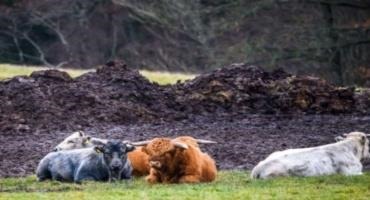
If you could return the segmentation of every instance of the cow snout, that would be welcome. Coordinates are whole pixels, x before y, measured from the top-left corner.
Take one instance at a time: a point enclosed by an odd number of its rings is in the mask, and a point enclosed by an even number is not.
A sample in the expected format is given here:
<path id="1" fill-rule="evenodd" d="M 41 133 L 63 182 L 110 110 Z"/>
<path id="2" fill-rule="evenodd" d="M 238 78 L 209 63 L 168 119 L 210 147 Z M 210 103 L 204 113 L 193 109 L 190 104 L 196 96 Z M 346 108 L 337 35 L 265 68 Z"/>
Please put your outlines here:
<path id="1" fill-rule="evenodd" d="M 52 150 L 55 152 L 59 151 L 59 150 L 57 147 Z"/>
<path id="2" fill-rule="evenodd" d="M 114 171 L 117 171 L 121 169 L 122 168 L 122 164 L 120 163 L 112 163 L 111 165 L 111 169 Z"/>
<path id="3" fill-rule="evenodd" d="M 161 163 L 158 161 L 150 161 L 150 163 L 149 163 L 151 167 L 158 168 L 162 167 L 161 166 Z"/>

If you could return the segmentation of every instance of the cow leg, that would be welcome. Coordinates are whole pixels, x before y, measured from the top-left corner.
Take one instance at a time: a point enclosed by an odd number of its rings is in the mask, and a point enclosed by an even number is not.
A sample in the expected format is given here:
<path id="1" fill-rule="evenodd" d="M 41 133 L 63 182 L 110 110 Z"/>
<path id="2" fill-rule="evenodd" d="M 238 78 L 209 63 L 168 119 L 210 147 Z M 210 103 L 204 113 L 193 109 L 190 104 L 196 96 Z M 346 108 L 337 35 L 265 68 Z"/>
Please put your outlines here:
<path id="1" fill-rule="evenodd" d="M 341 168 L 341 173 L 344 175 L 348 176 L 355 175 L 363 175 L 363 173 L 361 171 L 355 170 L 356 171 L 346 168 L 342 169 Z"/>
<path id="2" fill-rule="evenodd" d="M 52 179 L 52 175 L 49 168 L 49 159 L 42 159 L 39 164 L 36 170 L 36 174 L 38 182 L 39 181 L 43 181 L 47 179 Z"/>
<path id="3" fill-rule="evenodd" d="M 37 180 L 41 182 L 42 181 L 44 181 L 48 179 L 52 179 L 50 171 L 46 170 L 48 171 L 43 171 L 38 173 L 37 176 Z"/>
<path id="4" fill-rule="evenodd" d="M 351 164 L 342 163 L 340 167 L 340 172 L 344 175 L 350 176 L 351 175 L 361 175 L 363 174 L 362 169 L 362 164 L 360 163 L 349 163 Z"/>
<path id="5" fill-rule="evenodd" d="M 145 180 L 149 183 L 153 183 L 151 184 L 161 182 L 159 171 L 158 173 L 155 169 L 151 168 L 150 170 L 150 174 L 147 176 L 146 176 Z"/>
<path id="6" fill-rule="evenodd" d="M 79 184 L 83 181 L 90 181 L 88 180 L 94 181 L 98 181 L 95 177 L 86 173 L 78 173 L 74 179 L 74 182 Z"/>
<path id="7" fill-rule="evenodd" d="M 144 179 L 149 183 L 155 183 L 159 182 L 159 180 L 156 176 L 150 175 L 149 175 Z"/>
<path id="8" fill-rule="evenodd" d="M 80 167 L 77 171 L 73 179 L 75 183 L 81 183 L 83 181 L 93 180 L 94 181 L 105 181 L 108 179 L 101 179 L 96 176 L 99 176 L 98 172 L 91 171 L 87 169 L 84 169 L 84 167 Z"/>
<path id="9" fill-rule="evenodd" d="M 182 176 L 179 180 L 179 183 L 198 183 L 200 182 L 199 177 L 200 176 L 190 175 L 184 175 L 186 176 Z"/>
<path id="10" fill-rule="evenodd" d="M 126 180 L 130 180 L 132 179 L 132 175 L 133 169 L 131 165 L 129 160 L 128 159 L 123 170 L 121 173 L 121 177 L 119 178 Z"/>
<path id="11" fill-rule="evenodd" d="M 50 169 L 44 168 L 38 168 L 37 171 L 37 180 L 41 182 L 42 181 L 49 179 L 52 179 L 52 176 L 49 170 Z"/>
<path id="12" fill-rule="evenodd" d="M 149 175 L 144 179 L 149 183 L 153 183 L 151 184 L 156 183 L 160 182 L 159 178 L 155 175 L 151 174 Z"/>
<path id="13" fill-rule="evenodd" d="M 86 166 L 82 165 L 81 165 L 76 172 L 73 178 L 73 180 L 74 182 L 79 184 L 80 183 L 83 181 L 93 180 L 95 181 L 99 181 L 100 179 L 96 176 L 99 176 L 98 172 L 94 171 L 93 171 Z M 102 179 L 101 181 L 103 181 Z M 105 179 L 104 181 L 106 181 Z"/>

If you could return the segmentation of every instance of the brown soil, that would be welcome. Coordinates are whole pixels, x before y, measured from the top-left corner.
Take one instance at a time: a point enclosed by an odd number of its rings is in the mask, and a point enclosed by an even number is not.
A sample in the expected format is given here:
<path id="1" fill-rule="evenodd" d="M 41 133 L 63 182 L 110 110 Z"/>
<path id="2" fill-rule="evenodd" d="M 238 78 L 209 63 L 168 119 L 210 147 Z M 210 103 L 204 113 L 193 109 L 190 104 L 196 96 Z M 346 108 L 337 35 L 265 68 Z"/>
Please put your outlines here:
<path id="1" fill-rule="evenodd" d="M 35 72 L 30 76 L 20 76 L 0 83 L 0 177 L 32 175 L 39 160 L 54 146 L 73 131 L 82 130 L 97 137 L 124 139 L 135 141 L 160 136 L 188 135 L 218 141 L 217 145 L 202 146 L 205 150 L 214 156 L 220 169 L 250 169 L 260 160 L 273 151 L 291 148 L 312 146 L 333 142 L 333 136 L 355 130 L 366 131 L 370 129 L 369 104 L 369 91 L 355 92 L 353 88 L 337 88 L 318 78 L 303 76 L 296 77 L 282 71 L 266 72 L 257 67 L 235 64 L 198 77 L 193 80 L 171 86 L 161 86 L 151 83 L 136 71 L 128 69 L 124 63 L 118 61 L 109 63 L 95 71 L 74 79 L 64 72 L 53 70 Z"/>

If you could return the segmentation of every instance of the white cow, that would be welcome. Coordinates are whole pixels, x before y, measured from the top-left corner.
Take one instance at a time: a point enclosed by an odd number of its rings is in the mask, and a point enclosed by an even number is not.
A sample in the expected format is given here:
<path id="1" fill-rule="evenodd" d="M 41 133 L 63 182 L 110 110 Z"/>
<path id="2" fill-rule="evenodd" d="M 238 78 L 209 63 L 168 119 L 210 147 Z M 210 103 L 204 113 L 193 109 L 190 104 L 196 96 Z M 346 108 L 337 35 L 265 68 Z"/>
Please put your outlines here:
<path id="1" fill-rule="evenodd" d="M 95 138 L 87 135 L 82 131 L 78 131 L 71 134 L 71 135 L 66 138 L 59 144 L 54 148 L 54 151 L 67 150 L 83 148 L 91 147 L 95 145 L 104 144 L 108 141 L 107 140 L 98 138 Z"/>
<path id="2" fill-rule="evenodd" d="M 345 138 L 340 137 L 340 141 L 331 144 L 309 148 L 291 149 L 275 152 L 270 155 L 264 160 L 258 163 L 258 165 L 254 167 L 251 174 L 251 178 L 256 179 L 266 179 L 281 176 L 316 176 L 334 174 L 338 173 L 345 175 L 362 175 L 362 165 L 360 161 L 365 158 L 370 158 L 369 147 L 369 141 L 366 134 L 361 132 L 352 132 L 348 134 L 345 134 Z"/>

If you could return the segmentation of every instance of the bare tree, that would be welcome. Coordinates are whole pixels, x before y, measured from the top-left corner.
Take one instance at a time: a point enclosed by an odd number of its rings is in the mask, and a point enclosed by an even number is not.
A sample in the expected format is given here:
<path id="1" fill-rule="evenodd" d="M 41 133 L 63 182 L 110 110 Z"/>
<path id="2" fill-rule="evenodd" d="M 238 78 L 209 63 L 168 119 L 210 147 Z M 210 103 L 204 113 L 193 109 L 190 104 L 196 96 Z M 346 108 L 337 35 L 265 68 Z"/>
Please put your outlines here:
<path id="1" fill-rule="evenodd" d="M 75 30 L 67 28 L 65 22 L 67 18 L 77 18 L 82 24 L 86 17 L 84 12 L 89 12 L 88 8 L 78 7 L 81 3 L 80 1 L 68 0 L 61 2 L 56 7 L 55 1 L 47 0 L 42 0 L 38 1 L 26 2 L 20 7 L 13 7 L 8 13 L 0 12 L 0 21 L 6 21 L 6 28 L 0 30 L 0 34 L 6 35 L 6 37 L 12 38 L 13 44 L 16 48 L 18 53 L 18 62 L 23 63 L 27 59 L 34 61 L 32 62 L 40 63 L 48 67 L 61 67 L 72 62 L 75 59 L 72 50 L 69 38 Z M 63 47 L 65 56 L 59 62 L 51 61 L 49 57 L 51 57 L 48 48 L 44 45 L 43 38 L 42 39 L 34 29 L 41 29 L 56 37 L 58 42 Z M 29 51 L 25 50 L 23 46 L 31 46 L 34 50 Z M 89 2 L 95 2 L 95 4 L 99 1 L 97 0 Z M 77 4 L 77 9 L 71 9 L 72 7 L 76 7 Z"/>

